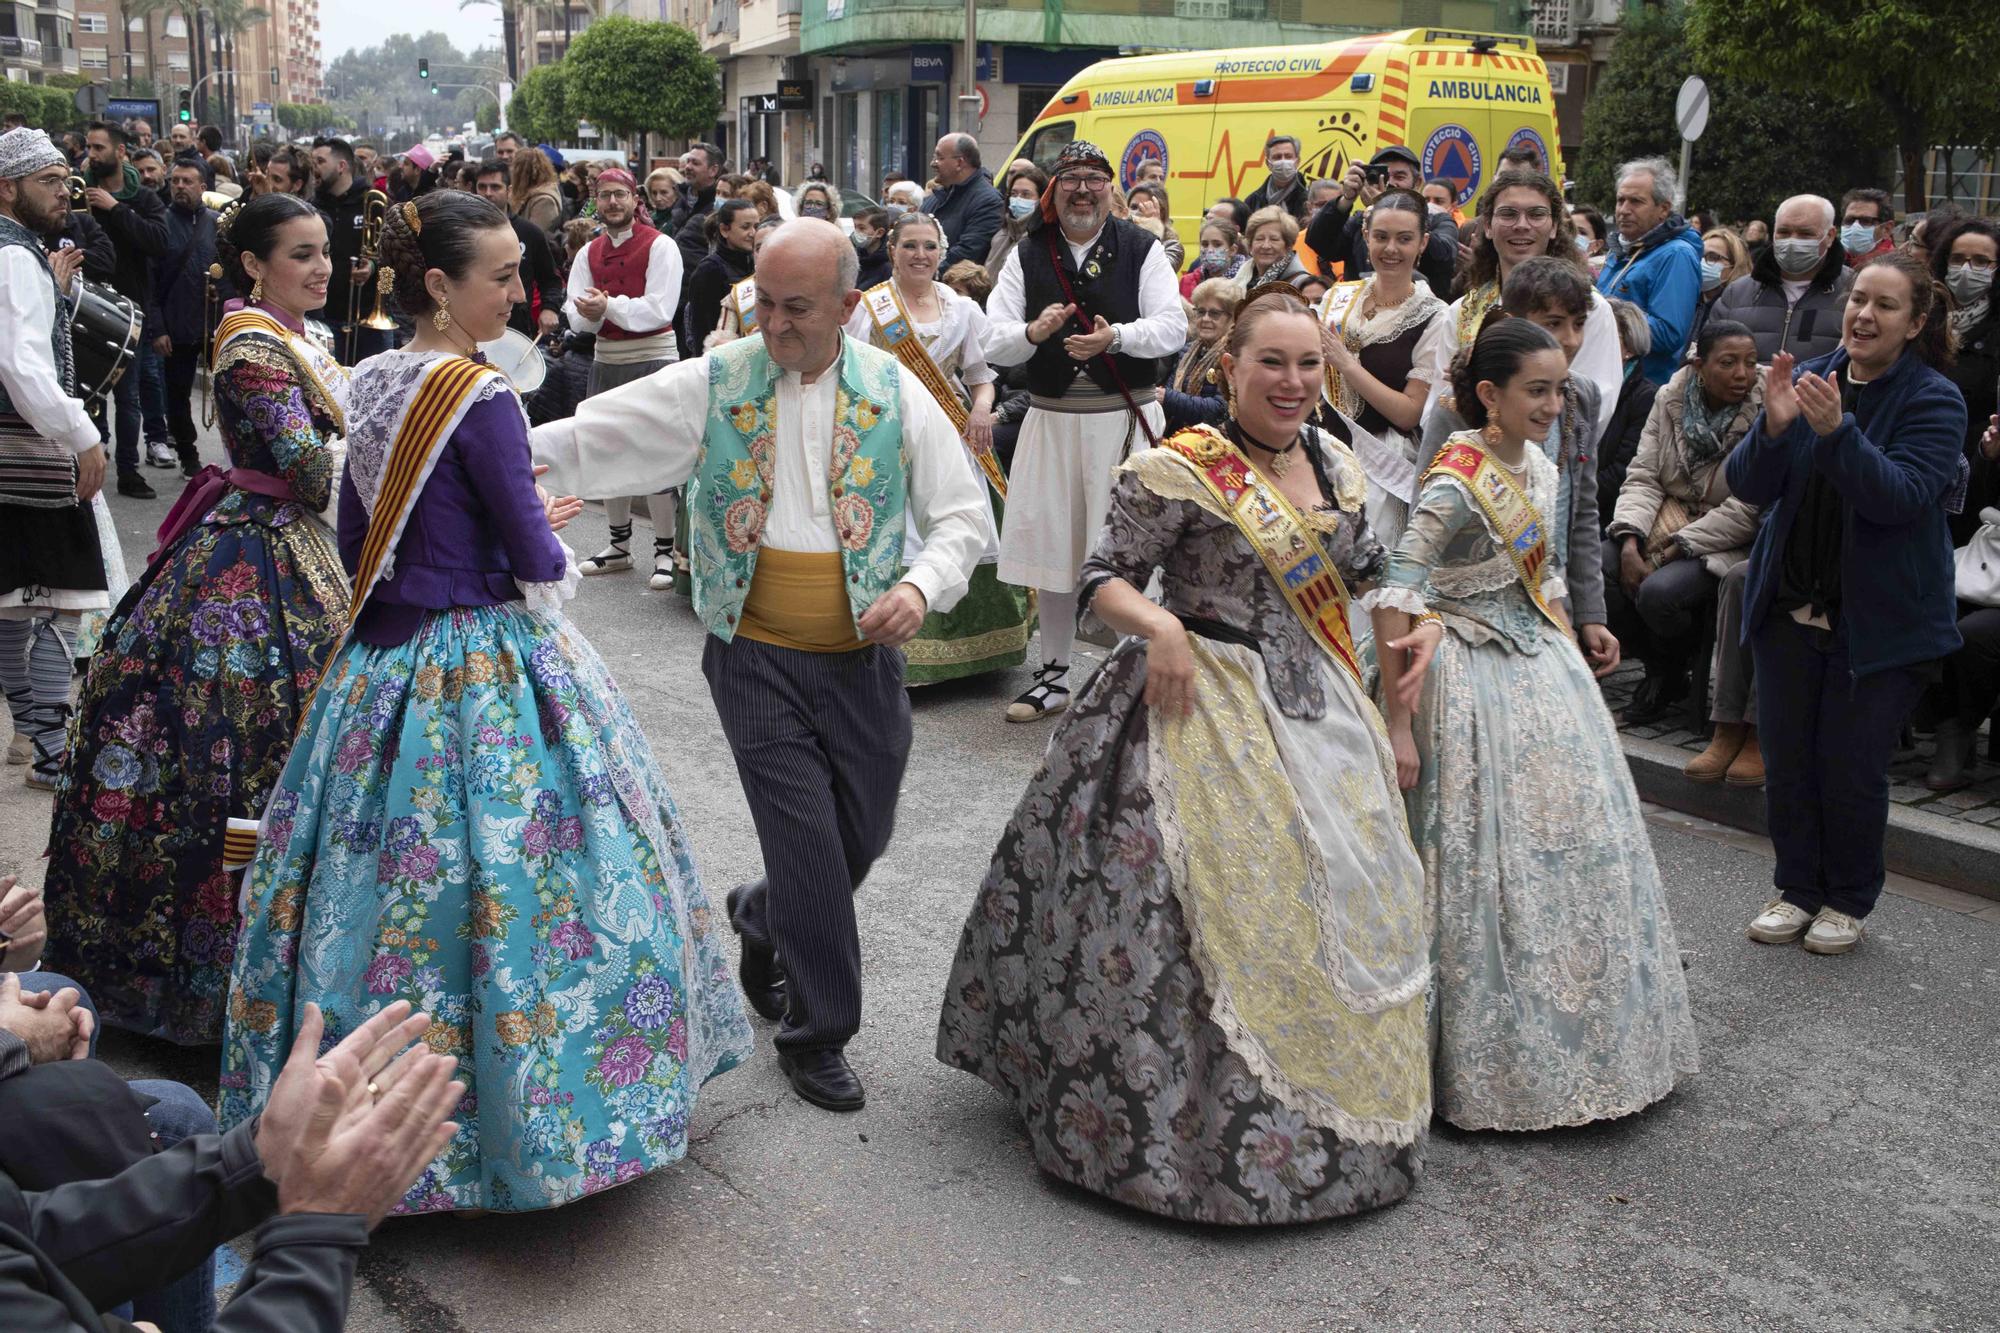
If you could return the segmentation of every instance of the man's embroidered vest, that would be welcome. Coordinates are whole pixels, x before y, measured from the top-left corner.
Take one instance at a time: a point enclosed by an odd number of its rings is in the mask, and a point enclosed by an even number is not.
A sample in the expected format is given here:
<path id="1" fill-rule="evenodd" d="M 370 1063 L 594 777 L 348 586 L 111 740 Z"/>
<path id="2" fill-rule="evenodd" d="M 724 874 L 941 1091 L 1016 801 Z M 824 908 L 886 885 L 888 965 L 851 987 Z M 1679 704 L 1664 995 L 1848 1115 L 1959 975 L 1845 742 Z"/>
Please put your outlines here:
<path id="1" fill-rule="evenodd" d="M 693 607 L 708 630 L 725 641 L 732 639 L 753 578 L 772 496 L 777 430 L 777 382 L 783 372 L 769 359 L 762 337 L 735 340 L 709 353 L 709 411 L 701 453 L 687 488 Z M 903 451 L 898 362 L 889 354 L 844 336 L 838 371 L 832 450 L 828 470 L 830 501 L 851 608 L 855 620 L 902 576 L 907 464 Z"/>

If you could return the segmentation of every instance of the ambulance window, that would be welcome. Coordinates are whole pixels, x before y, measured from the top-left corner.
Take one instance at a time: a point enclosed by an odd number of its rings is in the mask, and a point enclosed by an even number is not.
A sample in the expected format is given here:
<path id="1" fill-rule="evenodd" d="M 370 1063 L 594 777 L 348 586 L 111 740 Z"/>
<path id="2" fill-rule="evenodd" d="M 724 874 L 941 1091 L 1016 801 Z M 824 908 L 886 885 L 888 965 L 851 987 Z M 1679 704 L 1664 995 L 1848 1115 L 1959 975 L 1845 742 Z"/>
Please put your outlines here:
<path id="1" fill-rule="evenodd" d="M 1075 121 L 1064 121 L 1044 126 L 1031 135 L 1025 147 L 1024 155 L 1046 171 L 1052 170 L 1063 148 L 1075 139 Z"/>

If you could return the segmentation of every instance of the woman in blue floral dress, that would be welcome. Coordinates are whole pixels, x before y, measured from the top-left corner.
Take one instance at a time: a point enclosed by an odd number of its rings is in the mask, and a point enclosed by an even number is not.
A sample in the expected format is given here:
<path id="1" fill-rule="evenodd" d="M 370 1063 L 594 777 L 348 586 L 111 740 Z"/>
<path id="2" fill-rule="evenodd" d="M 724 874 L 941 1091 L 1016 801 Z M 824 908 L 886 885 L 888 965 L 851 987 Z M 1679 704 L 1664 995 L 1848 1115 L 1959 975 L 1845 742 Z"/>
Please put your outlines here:
<path id="1" fill-rule="evenodd" d="M 333 442 L 344 430 L 347 373 L 305 333 L 303 313 L 323 303 L 330 267 L 324 221 L 308 203 L 276 194 L 242 207 L 219 235 L 224 260 L 253 299 L 218 330 L 213 379 L 219 422 L 232 467 L 195 478 L 174 511 L 163 547 L 113 612 L 89 667 L 55 807 L 47 882 L 50 964 L 86 986 L 108 1024 L 184 1044 L 214 1043 L 220 1035 L 237 923 L 235 878 L 222 863 L 227 820 L 257 817 L 275 784 L 300 717 L 347 610 L 348 586 L 325 521 L 337 471 Z"/>
<path id="2" fill-rule="evenodd" d="M 468 1090 L 457 1135 L 413 1187 L 400 1212 L 556 1207 L 679 1160 L 699 1087 L 748 1057 L 751 1033 L 676 811 L 641 730 L 598 656 L 558 610 L 579 575 L 533 482 L 526 415 L 511 384 L 476 359 L 476 343 L 497 337 L 520 293 L 517 243 L 503 213 L 474 195 L 441 191 L 391 209 L 382 255 L 399 301 L 418 323 L 414 342 L 358 366 L 340 517 L 340 554 L 355 578 L 355 614 L 268 809 L 249 875 L 224 1048 L 221 1115 L 226 1125 L 252 1117 L 267 1098 L 307 1001 L 318 1002 L 335 1037 L 400 998 L 437 1016 L 426 1040 L 457 1059 Z"/>

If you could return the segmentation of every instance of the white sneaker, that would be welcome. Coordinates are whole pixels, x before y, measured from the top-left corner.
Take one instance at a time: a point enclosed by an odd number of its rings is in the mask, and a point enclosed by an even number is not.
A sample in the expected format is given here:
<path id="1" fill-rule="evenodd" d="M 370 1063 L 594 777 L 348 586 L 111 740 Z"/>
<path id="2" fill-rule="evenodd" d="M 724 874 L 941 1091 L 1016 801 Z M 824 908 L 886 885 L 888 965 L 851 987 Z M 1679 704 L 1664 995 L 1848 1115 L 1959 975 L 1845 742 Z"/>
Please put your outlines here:
<path id="1" fill-rule="evenodd" d="M 1837 955 L 1852 951 L 1860 942 L 1864 932 L 1862 921 L 1848 914 L 1829 908 L 1823 908 L 1812 922 L 1804 937 L 1803 946 L 1806 951 L 1822 955 Z"/>
<path id="2" fill-rule="evenodd" d="M 594 575 L 627 571 L 633 567 L 633 559 L 628 550 L 613 545 L 581 562 L 579 566 L 582 575 Z"/>
<path id="3" fill-rule="evenodd" d="M 656 551 L 653 570 L 649 578 L 649 588 L 656 591 L 667 591 L 673 589 L 674 581 L 675 563 L 671 552 Z"/>
<path id="4" fill-rule="evenodd" d="M 170 443 L 153 442 L 146 445 L 148 466 L 163 468 L 174 468 L 179 466 L 179 458 L 175 449 Z"/>
<path id="5" fill-rule="evenodd" d="M 1788 944 L 1798 940 L 1813 922 L 1813 915 L 1781 898 L 1769 903 L 1750 925 L 1746 933 L 1754 941 L 1770 944 Z"/>

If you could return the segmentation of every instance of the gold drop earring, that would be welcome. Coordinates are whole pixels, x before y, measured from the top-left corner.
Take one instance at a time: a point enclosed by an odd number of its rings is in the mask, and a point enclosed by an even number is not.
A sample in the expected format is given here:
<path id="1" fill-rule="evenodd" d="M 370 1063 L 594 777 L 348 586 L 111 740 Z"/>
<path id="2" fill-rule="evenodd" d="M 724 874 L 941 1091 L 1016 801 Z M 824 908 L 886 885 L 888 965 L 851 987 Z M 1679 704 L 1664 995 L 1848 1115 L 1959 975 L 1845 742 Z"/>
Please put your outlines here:
<path id="1" fill-rule="evenodd" d="M 250 295 L 250 299 L 253 303 L 262 301 L 263 297 L 263 292 L 262 281 L 261 276 L 254 280 Z"/>
<path id="2" fill-rule="evenodd" d="M 450 327 L 452 319 L 449 309 L 448 298 L 442 298 L 439 303 L 439 307 L 432 317 L 433 326 L 438 332 L 442 333 Z"/>

